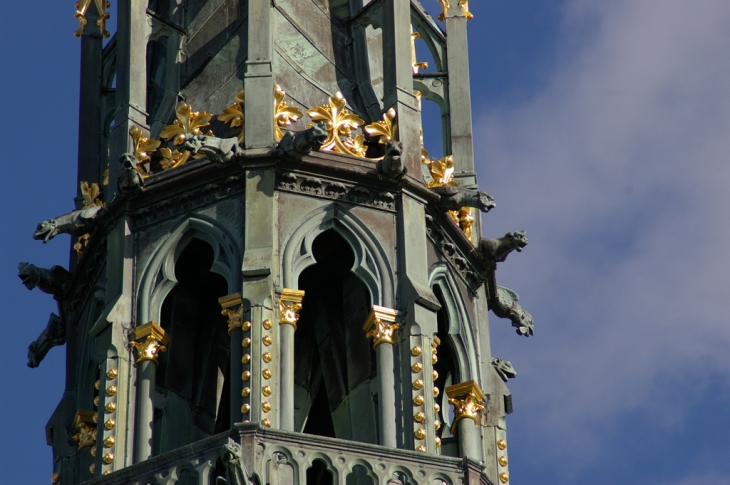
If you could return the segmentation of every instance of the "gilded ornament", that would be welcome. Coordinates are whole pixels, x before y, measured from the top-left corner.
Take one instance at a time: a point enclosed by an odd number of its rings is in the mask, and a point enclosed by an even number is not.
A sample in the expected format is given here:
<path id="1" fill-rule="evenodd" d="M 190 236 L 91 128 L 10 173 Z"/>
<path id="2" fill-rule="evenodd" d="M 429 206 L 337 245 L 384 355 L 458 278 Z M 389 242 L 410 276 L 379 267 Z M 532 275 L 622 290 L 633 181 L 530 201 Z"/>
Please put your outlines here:
<path id="1" fill-rule="evenodd" d="M 105 438 L 103 442 L 104 447 L 109 448 L 113 447 L 115 443 L 115 438 L 112 436 L 108 436 L 110 437 Z"/>
<path id="2" fill-rule="evenodd" d="M 438 16 L 438 20 L 443 22 L 444 21 L 445 21 L 450 4 L 449 0 L 437 0 L 441 5 L 442 9 L 442 13 Z"/>
<path id="3" fill-rule="evenodd" d="M 75 251 L 78 259 L 82 259 L 81 258 L 90 238 L 90 234 L 84 234 L 86 235 L 79 236 L 76 243 L 72 246 Z"/>
<path id="4" fill-rule="evenodd" d="M 424 396 L 420 395 L 418 395 L 413 398 L 413 402 L 416 406 L 420 406 L 424 404 L 425 401 Z"/>
<path id="5" fill-rule="evenodd" d="M 423 366 L 422 363 L 418 362 L 414 363 L 411 368 L 413 373 L 417 373 L 421 372 L 423 370 Z"/>
<path id="6" fill-rule="evenodd" d="M 238 135 L 238 140 L 240 144 L 244 139 L 244 131 L 245 127 L 244 122 L 244 111 L 245 97 L 243 88 L 242 87 L 234 97 L 234 102 L 219 115 L 217 119 L 229 125 L 233 128 L 240 128 L 240 131 Z"/>
<path id="7" fill-rule="evenodd" d="M 436 436 L 434 442 L 436 447 L 441 447 L 442 443 L 440 438 Z"/>
<path id="8" fill-rule="evenodd" d="M 92 463 L 89 467 L 89 470 L 91 474 L 94 474 L 95 472 L 95 464 Z"/>
<path id="9" fill-rule="evenodd" d="M 268 363 L 272 361 L 272 354 L 269 352 L 265 352 L 262 356 L 262 360 L 266 363 Z"/>
<path id="10" fill-rule="evenodd" d="M 272 388 L 269 386 L 264 386 L 262 389 L 262 394 L 267 397 L 271 395 L 272 393 Z"/>
<path id="11" fill-rule="evenodd" d="M 54 484 L 58 484 L 60 481 L 61 476 L 60 473 L 53 473 L 51 477 L 51 483 Z"/>
<path id="12" fill-rule="evenodd" d="M 434 365 L 438 362 L 438 358 L 436 354 L 432 354 L 431 360 L 432 364 L 433 365 Z"/>
<path id="13" fill-rule="evenodd" d="M 73 435 L 72 439 L 78 443 L 78 451 L 85 447 L 92 447 L 95 445 L 96 437 L 95 429 L 88 425 L 92 423 L 82 422 L 76 422 L 75 428 L 79 431 Z"/>
<path id="14" fill-rule="evenodd" d="M 103 457 L 103 462 L 107 464 L 111 464 L 114 460 L 114 455 L 111 453 L 106 453 Z"/>
<path id="15" fill-rule="evenodd" d="M 249 354 L 244 354 L 241 360 L 243 364 L 249 364 L 251 360 L 251 355 Z"/>
<path id="16" fill-rule="evenodd" d="M 469 12 L 468 1 L 470 0 L 459 0 L 458 2 L 458 6 L 462 11 L 467 20 L 469 20 L 473 19 L 473 14 Z"/>
<path id="17" fill-rule="evenodd" d="M 159 149 L 162 158 L 159 163 L 163 171 L 173 169 L 186 163 L 190 157 L 190 152 L 186 150 L 181 152 L 178 150 L 174 150 L 167 147 L 164 147 Z"/>
<path id="18" fill-rule="evenodd" d="M 270 379 L 272 376 L 272 371 L 269 369 L 264 369 L 262 372 L 262 376 L 266 379 Z"/>
<path id="19" fill-rule="evenodd" d="M 251 389 L 248 387 L 244 387 L 242 390 L 242 395 L 243 397 L 247 397 L 250 395 Z"/>
<path id="20" fill-rule="evenodd" d="M 251 322 L 249 321 L 244 321 L 242 325 L 242 330 L 245 331 L 249 331 L 251 328 Z"/>
<path id="21" fill-rule="evenodd" d="M 248 337 L 247 337 L 242 340 L 242 347 L 247 348 L 249 347 L 251 343 L 251 339 Z"/>
<path id="22" fill-rule="evenodd" d="M 458 186 L 457 182 L 454 181 L 454 162 L 452 154 L 437 160 L 433 160 L 428 163 L 429 172 L 433 180 L 426 185 L 430 188 L 434 187 L 453 186 Z"/>
<path id="23" fill-rule="evenodd" d="M 503 455 L 498 458 L 498 463 L 503 467 L 507 466 L 508 462 L 508 460 L 506 456 Z"/>
<path id="24" fill-rule="evenodd" d="M 116 369 L 111 369 L 106 373 L 107 379 L 111 380 L 115 379 L 118 375 L 118 370 Z"/>
<path id="25" fill-rule="evenodd" d="M 269 418 L 264 418 L 261 422 L 261 423 L 263 427 L 271 427 L 271 422 Z"/>
<path id="26" fill-rule="evenodd" d="M 422 35 L 417 31 L 414 32 L 411 24 L 411 50 L 412 70 L 413 74 L 417 74 L 420 69 L 428 69 L 428 62 L 419 62 L 417 61 L 415 41 L 417 39 L 423 39 Z"/>
<path id="27" fill-rule="evenodd" d="M 439 380 L 438 379 L 439 375 L 437 371 L 435 370 L 433 370 L 432 373 L 433 381 Z"/>
<path id="28" fill-rule="evenodd" d="M 422 379 L 418 379 L 413 382 L 413 388 L 417 390 L 419 390 L 423 388 L 424 386 L 424 382 Z"/>
<path id="29" fill-rule="evenodd" d="M 243 372 L 241 377 L 243 381 L 249 381 L 251 376 L 251 372 L 247 370 Z"/>
<path id="30" fill-rule="evenodd" d="M 434 427 L 437 432 L 441 427 L 442 425 L 441 421 L 437 420 L 435 420 L 434 423 Z"/>
<path id="31" fill-rule="evenodd" d="M 109 184 L 109 176 L 110 172 L 109 169 L 106 169 L 102 174 L 102 186 L 103 184 L 105 186 Z"/>
<path id="32" fill-rule="evenodd" d="M 277 142 L 283 138 L 284 134 L 281 128 L 289 127 L 294 122 L 302 118 L 303 114 L 298 108 L 292 106 L 288 106 L 284 101 L 286 94 L 280 87 L 279 85 L 275 85 L 274 90 L 274 96 L 275 100 L 274 105 L 274 135 Z"/>
<path id="33" fill-rule="evenodd" d="M 397 311 L 389 308 L 373 305 L 364 323 L 363 328 L 366 332 L 366 338 L 372 338 L 373 342 L 373 348 L 376 348 L 379 344 L 385 343 L 393 345 L 396 333 L 400 325 L 394 321 L 397 317 Z"/>
<path id="34" fill-rule="evenodd" d="M 272 338 L 269 336 L 267 335 L 263 337 L 262 342 L 265 346 L 270 346 L 273 342 Z"/>
<path id="35" fill-rule="evenodd" d="M 415 430 L 414 435 L 416 438 L 420 440 L 426 438 L 427 433 L 426 433 L 425 429 L 421 428 L 419 428 Z"/>
<path id="36" fill-rule="evenodd" d="M 105 407 L 105 411 L 108 413 L 112 413 L 116 411 L 116 404 L 113 402 L 108 402 Z"/>
<path id="37" fill-rule="evenodd" d="M 110 430 L 114 429 L 116 425 L 116 421 L 115 420 L 110 418 L 106 421 L 105 421 L 104 425 L 106 429 Z"/>
<path id="38" fill-rule="evenodd" d="M 433 389 L 433 393 L 434 397 L 437 397 L 439 395 L 440 391 L 438 387 L 434 387 Z"/>
<path id="39" fill-rule="evenodd" d="M 88 9 L 93 1 L 96 7 L 99 16 L 96 22 L 101 34 L 104 38 L 108 38 L 111 34 L 105 29 L 106 21 L 111 17 L 107 10 L 112 5 L 106 0 L 78 0 L 75 6 L 76 10 L 74 17 L 79 20 L 79 29 L 73 34 L 77 37 L 81 36 L 88 21 L 86 16 Z"/>
<path id="40" fill-rule="evenodd" d="M 419 422 L 417 423 L 422 423 L 426 420 L 426 416 L 424 412 L 420 411 L 414 415 L 414 421 Z"/>
<path id="41" fill-rule="evenodd" d="M 437 414 L 440 412 L 440 405 L 438 403 L 434 403 L 434 413 Z"/>
<path id="42" fill-rule="evenodd" d="M 262 411 L 265 412 L 270 412 L 271 410 L 271 403 L 267 401 L 262 403 Z"/>
<path id="43" fill-rule="evenodd" d="M 507 448 L 507 444 L 506 440 L 502 439 L 501 439 L 497 441 L 497 446 L 500 450 L 504 450 Z"/>
<path id="44" fill-rule="evenodd" d="M 340 91 L 328 99 L 328 105 L 316 106 L 306 112 L 313 121 L 325 123 L 328 134 L 327 138 L 320 148 L 321 151 L 335 151 L 340 153 L 362 157 L 365 153 L 364 136 L 358 134 L 354 139 L 351 132 L 365 123 L 360 117 L 346 109 L 346 101 Z"/>
<path id="45" fill-rule="evenodd" d="M 84 209 L 96 207 L 104 207 L 105 205 L 101 198 L 101 190 L 98 183 L 90 183 L 83 180 L 80 185 L 81 194 L 83 198 L 83 205 Z"/>
<path id="46" fill-rule="evenodd" d="M 483 393 L 474 380 L 463 383 L 454 385 L 446 388 L 447 395 L 449 396 L 449 403 L 454 406 L 454 422 L 452 426 L 452 434 L 455 433 L 457 423 L 462 419 L 467 418 L 472 419 L 475 423 L 479 424 L 480 414 L 484 410 L 483 399 Z"/>
<path id="47" fill-rule="evenodd" d="M 101 474 L 104 475 L 108 475 L 112 473 L 112 471 L 110 470 L 106 470 Z"/>
<path id="48" fill-rule="evenodd" d="M 509 480 L 509 474 L 506 472 L 504 472 L 499 475 L 499 477 L 501 482 L 503 483 L 507 483 Z"/>
<path id="49" fill-rule="evenodd" d="M 99 396 L 96 396 L 93 401 L 94 408 L 99 406 Z"/>
<path id="50" fill-rule="evenodd" d="M 154 139 L 144 137 L 141 129 L 134 125 L 129 132 L 133 142 L 133 155 L 137 162 L 134 168 L 144 177 L 151 175 L 150 164 L 150 156 L 161 146 L 161 141 Z"/>
<path id="51" fill-rule="evenodd" d="M 166 352 L 167 348 L 166 346 L 170 341 L 170 336 L 159 326 L 153 321 L 134 328 L 134 339 L 129 343 L 137 353 L 137 358 L 136 363 L 140 363 L 144 361 L 151 361 L 157 364 L 158 360 L 158 356 L 160 352 Z"/>
<path id="52" fill-rule="evenodd" d="M 420 356 L 422 353 L 422 348 L 419 346 L 414 346 L 411 350 L 411 354 L 414 356 Z"/>
<path id="53" fill-rule="evenodd" d="M 93 457 L 95 457 L 97 453 L 96 447 L 95 446 L 90 449 L 90 455 Z"/>
<path id="54" fill-rule="evenodd" d="M 92 420 L 95 424 L 98 423 L 98 413 L 95 412 L 92 417 Z"/>
<path id="55" fill-rule="evenodd" d="M 233 330 L 237 328 L 243 328 L 242 317 L 243 319 L 243 308 L 241 295 L 238 293 L 225 296 L 218 299 L 218 301 L 222 308 L 221 314 L 227 317 L 228 332 L 229 336 Z"/>
<path id="56" fill-rule="evenodd" d="M 473 230 L 472 229 L 475 219 L 472 214 L 472 207 L 463 207 L 457 211 L 449 211 L 450 216 L 457 224 L 468 239 L 474 244 Z"/>
<path id="57" fill-rule="evenodd" d="M 106 391 L 105 391 L 108 396 L 115 396 L 117 393 L 117 387 L 113 385 L 107 387 Z"/>
<path id="58" fill-rule="evenodd" d="M 173 140 L 174 145 L 178 146 L 183 145 L 188 138 L 193 135 L 203 135 L 202 129 L 209 125 L 212 119 L 213 115 L 206 112 L 194 112 L 189 104 L 180 101 L 176 109 L 176 119 L 172 125 L 166 126 L 160 134 L 160 138 L 167 140 Z M 207 136 L 213 136 L 211 133 Z"/>
<path id="59" fill-rule="evenodd" d="M 241 412 L 244 414 L 248 414 L 250 411 L 250 405 L 246 403 L 241 406 Z"/>
<path id="60" fill-rule="evenodd" d="M 394 140 L 397 128 L 394 122 L 396 117 L 396 113 L 394 109 L 390 107 L 382 116 L 383 120 L 381 121 L 374 122 L 364 127 L 364 131 L 372 138 L 378 138 L 378 143 L 384 145 L 393 140 Z"/>
<path id="61" fill-rule="evenodd" d="M 279 316 L 279 323 L 292 325 L 296 331 L 296 329 L 300 311 L 302 308 L 302 302 L 305 292 L 301 290 L 297 290 L 284 288 L 281 292 L 278 304 Z"/>
<path id="62" fill-rule="evenodd" d="M 427 450 L 425 446 L 423 445 L 419 445 L 416 449 L 417 452 L 420 452 L 425 453 Z"/>
<path id="63" fill-rule="evenodd" d="M 262 325 L 264 329 L 269 330 L 273 327 L 272 321 L 269 319 L 267 319 L 263 321 Z"/>

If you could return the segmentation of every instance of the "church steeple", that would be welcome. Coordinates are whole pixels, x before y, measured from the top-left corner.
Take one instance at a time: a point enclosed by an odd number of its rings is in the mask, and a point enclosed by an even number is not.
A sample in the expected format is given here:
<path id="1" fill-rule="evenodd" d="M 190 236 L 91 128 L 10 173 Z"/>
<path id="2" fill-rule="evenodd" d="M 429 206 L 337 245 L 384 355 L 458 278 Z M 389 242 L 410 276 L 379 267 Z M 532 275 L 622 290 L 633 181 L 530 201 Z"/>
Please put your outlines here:
<path id="1" fill-rule="evenodd" d="M 495 239 L 481 238 L 481 214 L 495 207 L 492 197 L 478 189 L 474 166 L 466 28 L 472 16 L 466 0 L 439 0 L 437 21 L 415 0 L 118 0 L 116 19 L 110 19 L 105 0 L 78 3 L 82 57 L 78 199 L 74 211 L 41 223 L 33 237 L 47 241 L 62 233 L 71 234 L 76 250 L 70 270 L 21 265 L 23 283 L 53 294 L 60 307 L 30 351 L 34 367 L 52 346 L 67 343 L 67 390 L 48 427 L 54 452 L 54 483 L 156 483 L 241 484 L 262 479 L 269 483 L 421 483 L 426 481 L 508 483 L 505 417 L 512 407 L 506 380 L 517 375 L 509 362 L 491 357 L 488 310 L 511 321 L 520 335 L 532 335 L 532 318 L 517 302 L 517 294 L 496 284 L 496 264 L 528 243 L 523 231 Z M 444 156 L 433 161 L 423 145 L 422 102 L 439 106 Z M 425 43 L 434 61 L 430 71 L 415 58 L 415 40 Z M 116 22 L 116 33 L 104 44 L 107 22 Z"/>

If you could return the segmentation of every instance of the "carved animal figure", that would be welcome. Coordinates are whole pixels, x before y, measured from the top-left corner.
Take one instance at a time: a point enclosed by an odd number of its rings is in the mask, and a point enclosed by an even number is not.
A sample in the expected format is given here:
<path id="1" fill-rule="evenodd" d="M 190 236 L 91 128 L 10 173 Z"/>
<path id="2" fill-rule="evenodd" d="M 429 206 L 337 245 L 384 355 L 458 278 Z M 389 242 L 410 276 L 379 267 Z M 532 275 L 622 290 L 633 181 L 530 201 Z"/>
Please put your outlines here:
<path id="1" fill-rule="evenodd" d="M 385 146 L 385 154 L 384 158 L 377 162 L 377 171 L 381 177 L 390 180 L 398 180 L 404 176 L 407 172 L 407 168 L 401 157 L 403 148 L 402 143 L 390 141 Z"/>
<path id="2" fill-rule="evenodd" d="M 243 156 L 243 149 L 241 148 L 237 137 L 225 138 L 220 138 L 202 135 L 192 135 L 185 141 L 185 148 L 189 150 L 194 154 L 203 153 L 211 160 L 220 165 L 224 165 L 229 163 L 235 158 Z"/>
<path id="3" fill-rule="evenodd" d="M 38 367 L 40 363 L 45 357 L 51 348 L 65 344 L 66 340 L 66 328 L 64 323 L 58 315 L 51 313 L 46 327 L 36 340 L 29 345 L 28 352 L 28 361 L 27 365 L 32 368 Z"/>
<path id="4" fill-rule="evenodd" d="M 481 238 L 478 245 L 478 250 L 482 258 L 486 261 L 494 263 L 497 262 L 504 262 L 509 254 L 513 251 L 521 252 L 528 243 L 525 230 L 518 232 L 511 232 L 498 239 Z"/>
<path id="5" fill-rule="evenodd" d="M 135 168 L 139 163 L 133 154 L 125 153 L 120 157 L 119 162 L 122 167 L 122 173 L 117 182 L 117 186 L 121 194 L 133 195 L 140 191 L 144 186 L 144 179 L 137 169 Z"/>
<path id="6" fill-rule="evenodd" d="M 240 458 L 241 451 L 240 446 L 232 442 L 230 442 L 222 446 L 221 453 L 221 460 L 226 470 L 226 478 L 220 477 L 216 477 L 216 485 L 245 485 L 249 482 L 247 481 L 248 473 Z"/>
<path id="7" fill-rule="evenodd" d="M 518 295 L 513 291 L 507 288 L 501 286 L 497 286 L 496 296 L 488 300 L 489 307 L 498 317 L 510 319 L 513 327 L 515 327 L 518 335 L 530 336 L 534 334 L 534 326 L 532 316 L 517 303 L 519 299 Z"/>
<path id="8" fill-rule="evenodd" d="M 46 243 L 57 235 L 62 233 L 66 233 L 75 236 L 79 236 L 90 233 L 93 229 L 96 220 L 100 215 L 104 213 L 105 209 L 99 206 L 93 206 L 88 208 L 79 210 L 51 219 L 43 221 L 39 223 L 33 236 L 34 240 L 42 240 Z"/>
<path id="9" fill-rule="evenodd" d="M 277 147 L 284 157 L 288 158 L 295 161 L 301 161 L 302 158 L 313 151 L 318 151 L 327 139 L 328 135 L 325 123 L 320 123 L 314 125 L 306 130 L 295 133 L 291 132 L 286 132 Z"/>
<path id="10" fill-rule="evenodd" d="M 507 382 L 509 378 L 515 378 L 517 375 L 517 373 L 510 361 L 502 360 L 498 358 L 492 358 L 491 363 L 497 373 L 504 382 Z"/>
<path id="11" fill-rule="evenodd" d="M 29 263 L 21 262 L 18 267 L 18 275 L 24 285 L 30 290 L 37 287 L 44 292 L 59 297 L 63 294 L 68 287 L 71 277 L 71 273 L 61 266 L 53 266 L 51 269 L 41 268 Z"/>
<path id="12" fill-rule="evenodd" d="M 473 187 L 449 186 L 433 187 L 432 190 L 441 196 L 440 200 L 435 204 L 442 210 L 458 210 L 464 207 L 474 207 L 485 213 L 494 208 L 496 204 L 492 196 Z"/>

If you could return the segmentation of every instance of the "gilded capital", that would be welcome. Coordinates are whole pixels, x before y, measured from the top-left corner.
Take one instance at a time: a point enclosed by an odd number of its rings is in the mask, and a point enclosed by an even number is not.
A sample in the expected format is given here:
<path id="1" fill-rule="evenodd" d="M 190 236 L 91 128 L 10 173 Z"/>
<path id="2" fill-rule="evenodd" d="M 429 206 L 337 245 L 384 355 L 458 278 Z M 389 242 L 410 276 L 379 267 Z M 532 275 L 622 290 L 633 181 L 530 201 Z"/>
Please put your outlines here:
<path id="1" fill-rule="evenodd" d="M 222 308 L 221 314 L 227 317 L 228 332 L 229 336 L 233 330 L 237 328 L 243 328 L 243 309 L 241 293 L 235 293 L 219 298 L 218 301 Z"/>
<path id="2" fill-rule="evenodd" d="M 296 331 L 296 329 L 300 311 L 302 307 L 301 303 L 304 297 L 305 291 L 285 288 L 280 292 L 278 305 L 279 311 L 279 323 L 292 325 Z"/>
<path id="3" fill-rule="evenodd" d="M 156 364 L 160 352 L 165 352 L 167 349 L 166 345 L 170 342 L 171 338 L 159 325 L 152 321 L 148 323 L 134 328 L 134 339 L 129 343 L 138 354 L 136 363 L 140 363 L 144 361 L 151 361 Z"/>
<path id="4" fill-rule="evenodd" d="M 397 330 L 400 324 L 396 323 L 397 315 L 397 311 L 389 308 L 373 305 L 373 306 L 364 323 L 363 328 L 366 332 L 366 338 L 373 338 L 373 349 L 383 343 L 394 344 Z"/>
<path id="5" fill-rule="evenodd" d="M 94 411 L 86 410 L 77 410 L 74 419 L 73 425 L 77 432 L 73 437 L 73 439 L 78 445 L 78 451 L 85 447 L 91 447 L 95 446 L 97 437 L 96 424 L 94 419 L 95 413 Z"/>
<path id="6" fill-rule="evenodd" d="M 455 435 L 457 423 L 462 419 L 467 418 L 472 419 L 475 423 L 479 424 L 480 414 L 484 410 L 483 399 L 483 393 L 475 381 L 471 380 L 466 382 L 449 386 L 445 390 L 449 398 L 449 403 L 453 405 L 454 409 L 454 420 L 451 431 Z"/>

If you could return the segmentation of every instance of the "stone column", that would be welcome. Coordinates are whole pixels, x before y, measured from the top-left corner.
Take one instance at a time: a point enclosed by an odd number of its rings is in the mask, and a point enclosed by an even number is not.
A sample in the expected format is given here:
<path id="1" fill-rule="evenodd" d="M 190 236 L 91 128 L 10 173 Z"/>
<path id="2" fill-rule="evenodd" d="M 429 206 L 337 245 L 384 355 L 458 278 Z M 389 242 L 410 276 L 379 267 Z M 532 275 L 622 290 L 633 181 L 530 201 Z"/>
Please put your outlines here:
<path id="1" fill-rule="evenodd" d="M 479 426 L 481 414 L 484 409 L 483 400 L 483 393 L 475 381 L 471 380 L 466 382 L 449 386 L 445 390 L 449 398 L 449 402 L 454 408 L 454 421 L 450 432 L 458 437 L 462 457 L 467 457 L 478 461 L 482 460 Z"/>
<path id="2" fill-rule="evenodd" d="M 281 374 L 280 381 L 280 429 L 294 432 L 294 351 L 295 347 L 294 340 L 300 311 L 302 307 L 301 303 L 304 296 L 304 291 L 285 288 L 281 291 L 278 302 L 280 333 L 280 369 Z"/>
<path id="3" fill-rule="evenodd" d="M 154 403 L 155 381 L 158 354 L 167 350 L 166 346 L 170 341 L 170 336 L 159 326 L 154 322 L 150 322 L 134 329 L 133 340 L 129 343 L 137 353 L 136 361 L 138 374 L 137 379 L 136 420 L 134 458 L 135 463 L 149 459 L 152 455 L 152 436 L 154 420 Z"/>
<path id="4" fill-rule="evenodd" d="M 242 381 L 239 377 L 243 370 L 243 364 L 249 362 L 243 362 L 243 349 L 241 344 L 243 337 L 243 315 L 244 309 L 242 303 L 242 298 L 239 292 L 219 298 L 218 301 L 222 308 L 222 314 L 228 318 L 228 332 L 230 339 L 230 372 L 229 376 L 230 382 L 230 420 L 231 424 L 243 421 L 243 415 L 241 411 L 242 401 Z M 251 325 L 250 322 L 246 322 L 247 330 L 249 330 Z"/>
<path id="5" fill-rule="evenodd" d="M 366 338 L 371 338 L 376 352 L 379 393 L 378 400 L 380 429 L 379 434 L 379 440 L 381 445 L 393 448 L 397 448 L 397 431 L 395 393 L 394 354 L 393 348 L 396 332 L 400 326 L 396 323 L 397 311 L 392 309 L 374 305 L 364 323 L 363 328 L 366 332 Z"/>

